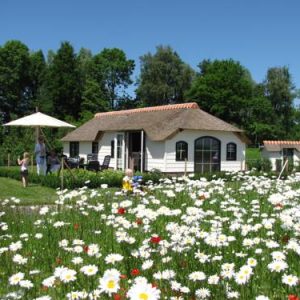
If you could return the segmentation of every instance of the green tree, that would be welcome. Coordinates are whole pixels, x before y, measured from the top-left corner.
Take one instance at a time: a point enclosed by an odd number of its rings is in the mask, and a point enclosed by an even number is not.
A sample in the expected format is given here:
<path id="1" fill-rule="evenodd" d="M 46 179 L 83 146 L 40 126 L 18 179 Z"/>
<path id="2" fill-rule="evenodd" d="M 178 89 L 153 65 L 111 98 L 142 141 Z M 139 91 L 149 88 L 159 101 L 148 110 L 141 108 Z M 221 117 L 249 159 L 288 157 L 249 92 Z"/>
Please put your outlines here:
<path id="1" fill-rule="evenodd" d="M 87 79 L 85 83 L 84 89 L 83 92 L 83 100 L 81 105 L 81 109 L 82 111 L 81 115 L 86 115 L 89 111 L 92 115 L 98 112 L 108 111 L 110 107 L 109 106 L 109 102 L 106 100 L 105 95 L 102 88 L 97 81 L 96 81 L 92 79 Z"/>
<path id="2" fill-rule="evenodd" d="M 245 69 L 240 63 L 231 59 L 229 60 L 216 60 L 212 61 L 208 60 L 203 60 L 199 65 L 200 71 L 193 83 L 191 88 L 187 94 L 187 98 L 198 102 L 199 106 L 208 112 L 228 122 L 234 123 L 241 126 L 248 119 L 247 104 L 252 100 L 254 83 L 248 70 Z"/>
<path id="3" fill-rule="evenodd" d="M 29 48 L 19 41 L 12 40 L 7 42 L 3 47 L 0 47 L 0 112 L 3 114 L 6 121 L 9 119 L 11 114 L 21 115 L 28 110 L 28 102 L 26 98 L 28 95 L 27 93 L 30 82 L 30 77 L 29 73 L 30 65 Z"/>
<path id="4" fill-rule="evenodd" d="M 275 67 L 268 70 L 265 82 L 266 96 L 270 101 L 274 109 L 276 116 L 277 121 L 279 122 L 283 131 L 281 138 L 286 138 L 290 136 L 291 130 L 293 126 L 293 101 L 296 96 L 296 91 L 289 71 L 287 67 Z"/>
<path id="5" fill-rule="evenodd" d="M 125 93 L 125 89 L 132 83 L 131 76 L 133 72 L 135 65 L 134 61 L 126 58 L 126 54 L 121 50 L 116 48 L 110 49 L 105 48 L 102 52 L 94 56 L 93 69 L 92 67 L 93 75 L 93 79 L 97 81 L 100 87 L 104 88 L 106 92 L 107 98 L 109 100 L 111 109 L 113 109 L 116 103 L 123 97 Z"/>
<path id="6" fill-rule="evenodd" d="M 194 76 L 194 72 L 188 65 L 184 63 L 176 52 L 170 46 L 158 46 L 154 55 L 150 53 L 144 55 L 140 58 L 141 68 L 140 76 L 138 80 L 138 87 L 136 91 L 137 97 L 143 104 L 145 106 L 152 106 L 173 103 L 179 103 L 184 101 L 184 93 L 191 87 L 191 83 Z"/>
<path id="7" fill-rule="evenodd" d="M 248 103 L 246 108 L 248 112 L 248 120 L 243 124 L 246 131 L 247 135 L 252 141 L 255 145 L 260 143 L 264 140 L 277 139 L 280 134 L 280 125 L 276 122 L 275 113 L 271 104 L 268 98 L 263 95 L 255 95 Z"/>
<path id="8" fill-rule="evenodd" d="M 32 99 L 31 104 L 31 109 L 34 109 L 34 107 L 37 107 L 43 111 L 46 111 L 42 108 L 44 107 L 41 99 L 42 97 L 43 85 L 44 85 L 47 67 L 46 63 L 45 58 L 42 51 L 40 49 L 39 51 L 31 53 L 30 56 L 30 67 L 29 71 L 30 79 L 30 87 L 28 91 L 29 97 Z"/>
<path id="9" fill-rule="evenodd" d="M 43 96 L 45 101 L 51 99 L 53 108 L 52 109 L 54 114 L 63 119 L 67 115 L 71 116 L 76 119 L 79 115 L 81 102 L 81 91 L 80 76 L 77 57 L 72 46 L 69 42 L 63 42 L 49 65 L 46 80 L 45 92 Z"/>

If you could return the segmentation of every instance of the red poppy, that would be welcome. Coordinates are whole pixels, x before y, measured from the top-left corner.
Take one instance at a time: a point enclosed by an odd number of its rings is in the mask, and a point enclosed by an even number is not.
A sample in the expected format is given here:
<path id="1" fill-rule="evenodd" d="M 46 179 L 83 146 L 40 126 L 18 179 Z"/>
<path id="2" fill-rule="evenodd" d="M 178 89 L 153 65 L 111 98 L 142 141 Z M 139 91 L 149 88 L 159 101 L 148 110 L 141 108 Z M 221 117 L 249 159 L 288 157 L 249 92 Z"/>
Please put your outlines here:
<path id="1" fill-rule="evenodd" d="M 75 223 L 73 227 L 74 227 L 74 230 L 78 230 L 80 226 L 78 223 Z"/>
<path id="2" fill-rule="evenodd" d="M 296 295 L 291 294 L 291 295 L 288 296 L 288 300 L 300 300 L 298 296 Z"/>
<path id="3" fill-rule="evenodd" d="M 153 288 L 158 288 L 158 284 L 154 282 L 151 284 Z"/>
<path id="4" fill-rule="evenodd" d="M 118 294 L 114 294 L 113 297 L 114 300 L 121 300 L 122 298 L 122 296 Z"/>
<path id="5" fill-rule="evenodd" d="M 56 264 L 61 264 L 62 263 L 62 259 L 58 257 L 56 259 Z"/>
<path id="6" fill-rule="evenodd" d="M 150 240 L 151 243 L 156 244 L 157 244 L 162 240 L 161 237 L 157 236 L 152 236 Z"/>
<path id="7" fill-rule="evenodd" d="M 121 207 L 119 208 L 118 209 L 117 213 L 120 214 L 125 214 L 126 212 L 125 208 Z"/>
<path id="8" fill-rule="evenodd" d="M 137 218 L 135 222 L 139 225 L 143 224 L 143 223 L 142 219 L 138 218 L 138 220 Z"/>
<path id="9" fill-rule="evenodd" d="M 89 250 L 89 248 L 86 244 L 83 248 L 83 250 L 86 254 Z"/>
<path id="10" fill-rule="evenodd" d="M 283 243 L 288 243 L 288 242 L 290 238 L 288 235 L 284 235 L 281 239 Z"/>
<path id="11" fill-rule="evenodd" d="M 200 195 L 199 198 L 201 200 L 205 200 L 205 198 L 206 200 L 205 195 Z"/>
<path id="12" fill-rule="evenodd" d="M 131 272 L 131 275 L 136 276 L 137 276 L 141 273 L 140 272 L 139 270 L 135 268 L 135 270 L 134 268 Z"/>

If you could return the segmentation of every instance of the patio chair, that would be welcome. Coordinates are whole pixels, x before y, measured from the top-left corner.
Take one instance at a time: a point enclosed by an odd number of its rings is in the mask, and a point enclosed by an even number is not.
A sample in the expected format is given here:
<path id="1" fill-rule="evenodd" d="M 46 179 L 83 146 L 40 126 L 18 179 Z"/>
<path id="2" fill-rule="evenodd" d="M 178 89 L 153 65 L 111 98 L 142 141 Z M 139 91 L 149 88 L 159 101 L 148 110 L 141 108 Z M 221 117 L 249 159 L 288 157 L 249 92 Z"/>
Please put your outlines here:
<path id="1" fill-rule="evenodd" d="M 95 172 L 101 171 L 107 169 L 108 169 L 111 157 L 112 156 L 109 155 L 105 156 L 103 162 L 101 166 L 98 160 L 92 160 L 88 161 L 88 163 L 86 169 L 90 171 L 97 171 Z"/>
<path id="2" fill-rule="evenodd" d="M 92 160 L 88 161 L 86 168 L 86 170 L 98 172 L 100 169 L 100 164 L 98 160 Z"/>
<path id="3" fill-rule="evenodd" d="M 65 162 L 66 162 L 66 163 L 70 169 L 79 168 L 80 164 L 82 164 L 83 159 L 81 157 L 77 156 L 78 157 L 73 157 L 67 158 Z"/>
<path id="4" fill-rule="evenodd" d="M 110 155 L 106 155 L 104 158 L 102 165 L 100 167 L 101 172 L 103 170 L 108 169 L 110 162 L 111 157 Z"/>
<path id="5" fill-rule="evenodd" d="M 89 153 L 91 154 L 87 154 L 87 163 L 90 161 L 98 161 L 98 155 L 94 153 Z"/>

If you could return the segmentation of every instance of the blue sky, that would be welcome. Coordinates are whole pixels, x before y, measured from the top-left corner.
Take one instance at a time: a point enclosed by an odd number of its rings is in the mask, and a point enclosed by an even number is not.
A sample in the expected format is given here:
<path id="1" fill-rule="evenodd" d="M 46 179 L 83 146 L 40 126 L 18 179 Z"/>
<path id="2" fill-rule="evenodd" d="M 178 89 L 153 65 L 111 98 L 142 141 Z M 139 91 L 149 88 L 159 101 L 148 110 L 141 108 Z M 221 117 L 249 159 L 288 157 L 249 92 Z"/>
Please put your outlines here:
<path id="1" fill-rule="evenodd" d="M 128 58 L 136 60 L 136 68 L 133 80 L 139 75 L 139 57 L 148 52 L 154 53 L 157 45 L 170 45 L 180 56 L 187 63 L 196 70 L 198 63 L 204 59 L 224 59 L 231 58 L 238 61 L 250 71 L 254 80 L 259 83 L 264 79 L 268 68 L 276 66 L 288 66 L 292 75 L 296 87 L 300 89 L 300 20 L 299 16 L 300 6 L 300 1 L 294 0 L 205 0 L 150 0 L 53 0 L 49 1 L 37 0 L 1 0 L 0 7 L 0 46 L 10 39 L 17 39 L 24 43 L 32 50 L 42 49 L 45 55 L 50 49 L 57 50 L 62 41 L 70 41 L 77 51 L 82 47 L 90 49 L 94 54 L 100 52 L 104 48 L 117 47 L 123 49 Z"/>

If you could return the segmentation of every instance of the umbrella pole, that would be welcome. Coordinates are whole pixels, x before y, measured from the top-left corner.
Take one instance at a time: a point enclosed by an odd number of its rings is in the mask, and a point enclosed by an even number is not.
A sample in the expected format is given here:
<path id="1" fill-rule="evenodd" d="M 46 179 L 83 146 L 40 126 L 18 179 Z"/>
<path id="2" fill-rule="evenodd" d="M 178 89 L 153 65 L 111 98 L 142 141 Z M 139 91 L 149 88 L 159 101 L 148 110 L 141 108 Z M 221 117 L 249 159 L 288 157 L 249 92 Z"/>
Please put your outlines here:
<path id="1" fill-rule="evenodd" d="M 64 157 L 62 157 L 61 160 L 61 190 L 63 190 L 64 184 L 64 163 L 65 165 Z"/>

